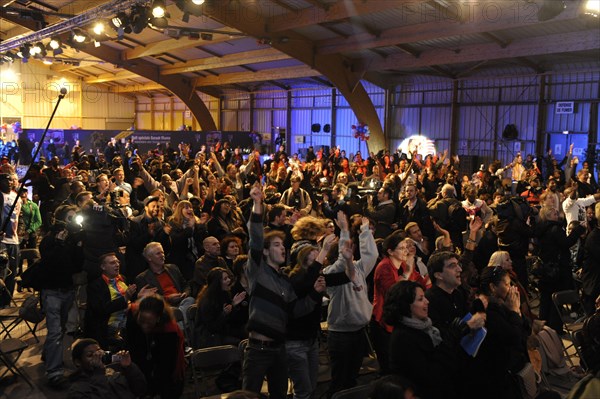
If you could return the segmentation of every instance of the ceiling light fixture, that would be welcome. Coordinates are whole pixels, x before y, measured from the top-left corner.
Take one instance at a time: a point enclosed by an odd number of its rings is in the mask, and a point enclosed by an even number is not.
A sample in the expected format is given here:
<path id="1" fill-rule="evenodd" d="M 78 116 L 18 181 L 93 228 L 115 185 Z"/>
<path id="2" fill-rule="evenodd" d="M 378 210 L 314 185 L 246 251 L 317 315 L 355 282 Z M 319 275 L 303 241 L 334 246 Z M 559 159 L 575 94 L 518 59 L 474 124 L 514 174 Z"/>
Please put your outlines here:
<path id="1" fill-rule="evenodd" d="M 155 18 L 162 18 L 166 16 L 167 12 L 166 13 L 166 8 L 164 0 L 154 0 L 153 4 L 152 5 L 152 16 Z"/>
<path id="2" fill-rule="evenodd" d="M 95 23 L 92 28 L 92 33 L 93 31 L 94 35 L 99 36 L 103 35 L 105 31 L 105 24 L 103 21 L 99 21 Z"/>
<path id="3" fill-rule="evenodd" d="M 49 43 L 50 50 L 56 50 L 60 48 L 61 46 L 61 42 L 60 38 L 56 37 L 52 37 Z"/>
<path id="4" fill-rule="evenodd" d="M 177 0 L 176 3 L 177 7 L 183 12 L 182 21 L 188 23 L 190 14 L 198 17 L 202 15 L 202 4 L 204 4 L 204 0 L 194 0 L 192 1 L 188 0 Z"/>
<path id="5" fill-rule="evenodd" d="M 132 32 L 138 34 L 142 32 L 146 27 L 148 23 L 149 15 L 149 10 L 145 7 L 138 5 L 133 7 L 130 15 L 131 21 Z"/>
<path id="6" fill-rule="evenodd" d="M 542 0 L 540 6 L 538 10 L 537 17 L 539 21 L 547 21 L 556 17 L 562 13 L 567 7 L 565 2 L 561 0 Z"/>
<path id="7" fill-rule="evenodd" d="M 600 14 L 600 0 L 588 0 L 586 3 L 585 7 L 585 11 L 584 11 L 586 15 L 590 15 L 597 18 Z"/>

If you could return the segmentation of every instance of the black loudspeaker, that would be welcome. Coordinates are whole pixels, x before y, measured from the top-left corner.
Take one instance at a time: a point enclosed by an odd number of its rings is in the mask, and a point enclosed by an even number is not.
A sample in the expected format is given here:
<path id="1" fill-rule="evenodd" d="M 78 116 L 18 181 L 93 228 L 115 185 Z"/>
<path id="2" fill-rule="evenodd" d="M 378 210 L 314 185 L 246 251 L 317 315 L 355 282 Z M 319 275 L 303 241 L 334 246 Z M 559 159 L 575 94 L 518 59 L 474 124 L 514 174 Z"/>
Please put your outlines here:
<path id="1" fill-rule="evenodd" d="M 316 124 L 312 124 L 311 129 L 311 130 L 313 133 L 317 133 L 321 131 L 321 125 L 318 123 L 314 123 Z"/>
<path id="2" fill-rule="evenodd" d="M 323 127 L 323 131 L 326 133 L 330 133 L 331 131 L 331 125 L 329 124 L 325 124 Z"/>
<path id="3" fill-rule="evenodd" d="M 513 124 L 507 124 L 504 129 L 502 135 L 503 138 L 507 140 L 514 140 L 518 138 L 518 131 L 515 125 Z"/>
<path id="4" fill-rule="evenodd" d="M 475 155 L 460 155 L 459 174 L 461 176 L 465 174 L 470 177 L 473 173 L 477 171 L 479 166 L 478 163 L 479 161 L 479 157 Z"/>

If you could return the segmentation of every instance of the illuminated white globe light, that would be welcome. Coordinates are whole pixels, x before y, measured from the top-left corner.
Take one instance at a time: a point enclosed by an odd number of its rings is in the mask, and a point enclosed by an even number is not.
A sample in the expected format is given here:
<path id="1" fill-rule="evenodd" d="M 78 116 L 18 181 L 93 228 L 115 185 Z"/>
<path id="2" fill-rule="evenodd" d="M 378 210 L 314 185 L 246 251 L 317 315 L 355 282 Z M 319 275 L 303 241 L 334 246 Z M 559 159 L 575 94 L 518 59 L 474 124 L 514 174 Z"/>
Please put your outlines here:
<path id="1" fill-rule="evenodd" d="M 201 5 L 206 1 L 204 0 L 192 0 L 192 3 L 196 5 Z"/>
<path id="2" fill-rule="evenodd" d="M 398 148 L 401 152 L 407 154 L 412 153 L 416 150 L 418 154 L 424 157 L 429 154 L 434 155 L 437 153 L 434 142 L 430 139 L 425 136 L 421 135 L 414 135 L 404 139 L 401 143 Z"/>

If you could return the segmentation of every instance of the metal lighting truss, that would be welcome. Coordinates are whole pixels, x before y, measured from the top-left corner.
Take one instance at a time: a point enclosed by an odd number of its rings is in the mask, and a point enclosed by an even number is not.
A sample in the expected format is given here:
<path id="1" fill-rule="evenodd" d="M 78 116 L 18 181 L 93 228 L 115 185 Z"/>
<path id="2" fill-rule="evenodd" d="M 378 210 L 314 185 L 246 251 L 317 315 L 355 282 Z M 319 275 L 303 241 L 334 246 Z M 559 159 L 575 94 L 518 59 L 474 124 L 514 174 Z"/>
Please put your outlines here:
<path id="1" fill-rule="evenodd" d="M 0 42 L 0 53 L 5 52 L 29 43 L 38 42 L 46 38 L 72 31 L 74 29 L 90 24 L 98 19 L 109 18 L 121 11 L 125 11 L 136 5 L 148 3 L 148 0 L 114 0 L 89 10 L 85 11 L 78 15 L 70 19 L 55 24 L 30 34 L 21 35 L 6 41 Z"/>

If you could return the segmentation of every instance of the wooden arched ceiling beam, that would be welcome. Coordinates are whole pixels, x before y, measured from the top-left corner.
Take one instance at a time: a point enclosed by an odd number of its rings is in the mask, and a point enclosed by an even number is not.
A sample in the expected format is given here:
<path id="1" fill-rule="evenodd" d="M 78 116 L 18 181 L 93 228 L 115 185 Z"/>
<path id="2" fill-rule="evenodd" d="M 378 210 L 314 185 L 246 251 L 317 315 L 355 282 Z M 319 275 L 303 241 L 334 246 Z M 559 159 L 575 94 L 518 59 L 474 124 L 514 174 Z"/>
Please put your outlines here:
<path id="1" fill-rule="evenodd" d="M 272 36 L 267 30 L 270 16 L 268 8 L 263 9 L 255 4 L 247 4 L 236 1 L 213 1 L 205 3 L 204 10 L 205 15 L 225 25 L 257 38 L 268 38 L 272 47 L 304 63 L 331 81 L 343 95 L 356 115 L 358 120 L 369 125 L 371 135 L 369 143 L 370 149 L 376 152 L 386 147 L 382 126 L 373 103 L 361 82 L 362 77 L 366 71 L 338 54 L 315 54 L 315 43 L 292 31 L 286 31 Z"/>
<path id="2" fill-rule="evenodd" d="M 207 107 L 197 93 L 192 80 L 188 78 L 178 75 L 160 75 L 160 68 L 156 65 L 143 59 L 138 59 L 130 63 L 126 60 L 124 60 L 122 51 L 113 48 L 106 45 L 96 47 L 92 44 L 87 44 L 81 51 L 133 73 L 157 83 L 178 97 L 189 109 L 199 123 L 203 130 L 217 130 L 216 124 L 212 116 Z"/>

